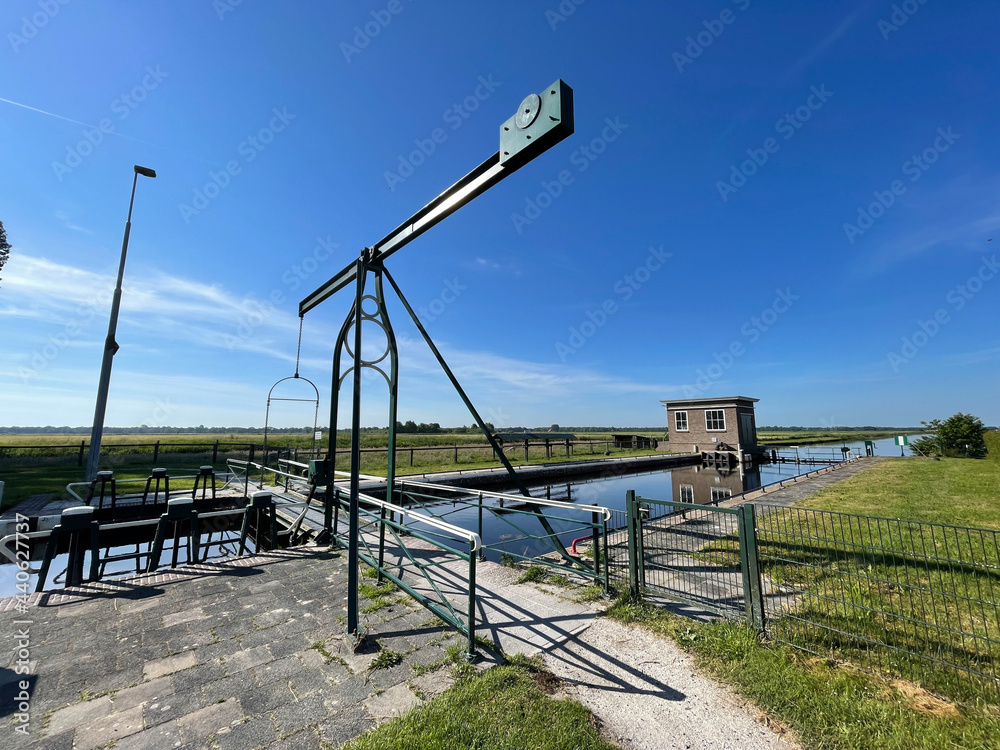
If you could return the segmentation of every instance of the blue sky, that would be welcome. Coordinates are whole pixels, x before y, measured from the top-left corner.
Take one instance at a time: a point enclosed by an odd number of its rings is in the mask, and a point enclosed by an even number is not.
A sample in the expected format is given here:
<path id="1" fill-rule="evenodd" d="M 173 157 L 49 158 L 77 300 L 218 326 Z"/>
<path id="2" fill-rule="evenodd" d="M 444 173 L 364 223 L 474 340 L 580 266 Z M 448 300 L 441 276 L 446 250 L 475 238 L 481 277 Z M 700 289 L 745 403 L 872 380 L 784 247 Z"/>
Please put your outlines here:
<path id="1" fill-rule="evenodd" d="M 90 424 L 134 163 L 158 171 L 138 184 L 107 425 L 261 425 L 270 384 L 294 371 L 299 300 L 497 148 L 499 127 L 525 97 L 561 77 L 575 90 L 577 132 L 392 257 L 387 263 L 485 418 L 499 425 L 657 425 L 665 422 L 660 398 L 741 394 L 757 397 L 759 424 L 912 424 L 962 410 L 1000 424 L 997 250 L 1000 246 L 998 6 L 988 0 L 812 3 L 721 0 L 675 4 L 594 0 L 485 4 L 407 0 L 343 3 L 207 0 L 85 3 L 80 0 L 8 0 L 0 14 L 0 215 L 14 249 L 0 284 L 0 425 Z M 454 424 L 472 422 L 398 305 L 390 306 L 402 352 L 400 418 Z M 317 382 L 327 410 L 333 341 L 349 303 L 339 295 L 306 317 L 301 373 Z M 384 386 L 366 378 L 364 423 L 385 424 Z M 311 423 L 308 406 L 282 405 L 277 424 Z"/>

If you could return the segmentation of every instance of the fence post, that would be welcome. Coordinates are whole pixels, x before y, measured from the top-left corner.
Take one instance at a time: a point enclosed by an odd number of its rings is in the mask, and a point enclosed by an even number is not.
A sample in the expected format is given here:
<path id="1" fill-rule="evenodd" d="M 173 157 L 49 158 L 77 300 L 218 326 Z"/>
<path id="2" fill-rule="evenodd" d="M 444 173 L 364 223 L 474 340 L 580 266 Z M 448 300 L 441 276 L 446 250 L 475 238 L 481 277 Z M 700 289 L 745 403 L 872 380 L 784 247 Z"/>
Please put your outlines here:
<path id="1" fill-rule="evenodd" d="M 377 570 L 377 577 L 376 579 L 377 585 L 381 585 L 384 579 L 383 569 L 384 571 L 385 537 L 386 511 L 385 506 L 380 506 L 379 537 L 379 546 Z"/>
<path id="2" fill-rule="evenodd" d="M 611 583 L 611 560 L 608 547 L 608 537 L 607 520 L 602 512 L 600 518 L 602 545 L 602 552 L 604 563 L 604 595 L 608 596 Z"/>
<path id="3" fill-rule="evenodd" d="M 213 450 L 212 461 L 213 465 L 217 462 L 219 446 L 219 440 L 216 440 L 214 444 Z"/>
<path id="4" fill-rule="evenodd" d="M 762 585 L 757 548 L 755 504 L 746 503 L 738 507 L 738 524 L 741 566 L 744 587 L 746 618 L 760 633 L 765 631 L 765 620 Z"/>
<path id="5" fill-rule="evenodd" d="M 478 494 L 478 517 L 477 532 L 482 542 L 483 536 L 483 496 L 481 490 Z M 480 550 L 479 554 L 484 557 L 484 553 Z"/>
<path id="6" fill-rule="evenodd" d="M 414 464 L 414 449 L 411 447 L 409 451 L 409 465 L 412 467 Z"/>
<path id="7" fill-rule="evenodd" d="M 638 564 L 637 533 L 641 533 L 641 528 L 637 518 L 638 513 L 634 490 L 629 490 L 626 494 L 626 504 L 628 543 L 629 576 L 630 588 L 633 597 L 641 598 L 641 590 L 639 585 Z"/>
<path id="8" fill-rule="evenodd" d="M 454 447 L 454 463 L 457 464 L 458 462 L 458 447 L 457 443 Z"/>
<path id="9" fill-rule="evenodd" d="M 550 441 L 547 437 L 545 440 L 545 451 L 547 460 L 551 459 L 551 448 Z"/>
<path id="10" fill-rule="evenodd" d="M 78 458 L 78 466 L 83 466 L 83 461 L 85 450 L 85 441 L 81 441 L 81 443 Z"/>
<path id="11" fill-rule="evenodd" d="M 594 560 L 594 573 L 600 574 L 601 565 L 600 542 L 600 534 L 598 516 L 597 512 L 591 512 L 592 530 L 592 548 Z"/>
<path id="12" fill-rule="evenodd" d="M 154 466 L 158 460 L 158 456 L 160 445 L 160 441 L 156 441 L 154 445 L 153 460 Z"/>
<path id="13" fill-rule="evenodd" d="M 566 456 L 568 459 L 571 455 L 571 450 L 570 441 L 568 437 L 565 442 L 566 452 Z"/>
<path id="14" fill-rule="evenodd" d="M 476 568 L 477 556 L 473 548 L 473 542 L 470 542 L 469 555 L 469 597 L 467 605 L 467 624 L 468 636 L 467 659 L 470 662 L 476 658 L 475 641 L 476 591 Z"/>

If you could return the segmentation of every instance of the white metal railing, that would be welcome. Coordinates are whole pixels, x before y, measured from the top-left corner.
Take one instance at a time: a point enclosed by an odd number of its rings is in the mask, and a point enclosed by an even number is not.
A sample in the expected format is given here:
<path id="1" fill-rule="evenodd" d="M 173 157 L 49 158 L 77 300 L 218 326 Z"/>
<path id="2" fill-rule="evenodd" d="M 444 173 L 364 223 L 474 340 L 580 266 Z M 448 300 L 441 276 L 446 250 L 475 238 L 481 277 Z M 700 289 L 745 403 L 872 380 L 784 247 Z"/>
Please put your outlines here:
<path id="1" fill-rule="evenodd" d="M 611 510 L 604 506 L 579 504 L 574 503 L 485 490 L 462 488 L 432 483 L 403 480 L 397 480 L 396 484 L 400 491 L 405 491 L 406 487 L 415 487 L 425 489 L 431 489 L 465 495 L 480 495 L 518 503 L 527 503 L 544 506 L 572 510 L 582 510 L 602 514 L 605 520 L 611 520 Z"/>

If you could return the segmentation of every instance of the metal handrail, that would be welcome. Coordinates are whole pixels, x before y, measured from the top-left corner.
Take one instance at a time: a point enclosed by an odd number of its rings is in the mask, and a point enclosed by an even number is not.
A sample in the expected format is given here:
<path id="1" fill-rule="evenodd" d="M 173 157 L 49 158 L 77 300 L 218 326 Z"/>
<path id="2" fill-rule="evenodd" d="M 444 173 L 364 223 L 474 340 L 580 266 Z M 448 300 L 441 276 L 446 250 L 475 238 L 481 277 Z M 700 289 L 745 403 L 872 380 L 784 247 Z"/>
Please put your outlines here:
<path id="1" fill-rule="evenodd" d="M 611 517 L 611 510 L 606 507 L 597 505 L 586 505 L 542 498 L 530 497 L 477 489 L 473 490 L 431 483 L 402 480 L 397 480 L 396 484 L 399 486 L 401 493 L 407 487 L 416 487 L 447 491 L 460 494 L 473 494 L 503 499 L 519 503 L 526 503 L 566 509 L 581 510 L 594 513 L 601 512 L 607 522 Z"/>
<path id="2" fill-rule="evenodd" d="M 73 482 L 66 485 L 66 491 L 82 504 L 87 505 L 87 500 L 76 492 L 73 487 L 89 487 L 94 483 L 90 482 Z M 146 482 L 148 478 L 121 479 L 115 478 L 116 485 L 133 483 L 137 484 Z M 170 479 L 179 480 L 198 478 L 199 474 L 185 475 L 169 476 Z M 118 495 L 118 499 L 133 497 L 137 497 L 140 495 L 130 496 L 126 494 Z M 172 492 L 188 492 L 191 490 L 176 490 Z"/>
<path id="3" fill-rule="evenodd" d="M 409 518 L 450 534 L 466 541 L 473 545 L 471 550 L 475 551 L 483 547 L 481 538 L 478 534 L 440 520 L 434 517 L 377 499 L 359 492 L 358 497 L 367 503 L 385 511 Z M 349 494 L 337 487 L 338 493 L 345 495 Z"/>

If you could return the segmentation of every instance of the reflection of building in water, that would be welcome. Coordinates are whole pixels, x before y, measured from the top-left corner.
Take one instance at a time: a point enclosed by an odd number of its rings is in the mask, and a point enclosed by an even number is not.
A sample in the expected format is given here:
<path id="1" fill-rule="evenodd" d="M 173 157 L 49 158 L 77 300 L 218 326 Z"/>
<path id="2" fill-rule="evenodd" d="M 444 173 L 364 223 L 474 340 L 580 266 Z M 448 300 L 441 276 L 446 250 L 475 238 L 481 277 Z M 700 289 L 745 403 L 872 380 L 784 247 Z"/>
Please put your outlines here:
<path id="1" fill-rule="evenodd" d="M 745 491 L 761 487 L 761 478 L 759 468 L 755 466 L 741 467 L 735 464 L 732 469 L 696 466 L 673 470 L 671 474 L 672 490 L 672 497 L 675 501 L 699 504 L 713 504 L 721 502 Z"/>

